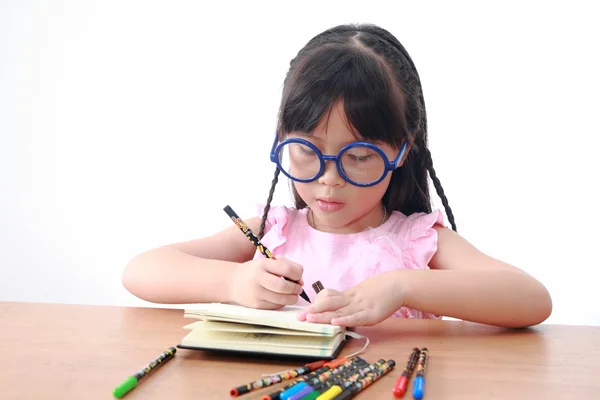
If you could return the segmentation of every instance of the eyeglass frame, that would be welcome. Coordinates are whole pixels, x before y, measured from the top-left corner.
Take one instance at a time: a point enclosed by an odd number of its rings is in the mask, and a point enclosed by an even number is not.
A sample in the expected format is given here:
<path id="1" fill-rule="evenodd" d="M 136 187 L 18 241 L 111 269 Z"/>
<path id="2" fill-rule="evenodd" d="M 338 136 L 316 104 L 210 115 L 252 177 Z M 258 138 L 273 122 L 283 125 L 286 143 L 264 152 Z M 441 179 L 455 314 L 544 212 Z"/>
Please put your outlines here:
<path id="1" fill-rule="evenodd" d="M 277 146 L 278 134 L 276 134 L 270 153 L 270 160 L 277 165 L 280 171 L 289 178 L 296 182 L 307 183 L 317 180 L 324 173 L 326 161 L 335 161 L 338 173 L 347 182 L 353 185 L 361 187 L 368 187 L 373 186 L 381 182 L 386 177 L 389 172 L 398 168 L 406 149 L 408 140 L 404 142 L 398 154 L 394 160 L 390 161 L 386 154 L 377 146 L 371 143 L 359 141 L 350 143 L 345 146 L 339 151 L 337 155 L 325 155 L 311 142 L 301 138 L 289 138 L 284 140 Z M 380 178 L 376 181 L 364 184 L 355 182 L 348 177 L 344 171 L 341 165 L 340 155 L 349 150 L 356 147 L 366 147 L 378 153 L 383 159 L 385 168 Z M 308 179 L 301 179 L 293 177 L 284 170 L 281 165 L 277 156 L 283 146 L 292 143 L 299 143 L 307 146 L 315 152 L 319 158 L 320 164 L 319 172 L 313 177 Z M 408 138 L 411 134 L 410 130 Z"/>

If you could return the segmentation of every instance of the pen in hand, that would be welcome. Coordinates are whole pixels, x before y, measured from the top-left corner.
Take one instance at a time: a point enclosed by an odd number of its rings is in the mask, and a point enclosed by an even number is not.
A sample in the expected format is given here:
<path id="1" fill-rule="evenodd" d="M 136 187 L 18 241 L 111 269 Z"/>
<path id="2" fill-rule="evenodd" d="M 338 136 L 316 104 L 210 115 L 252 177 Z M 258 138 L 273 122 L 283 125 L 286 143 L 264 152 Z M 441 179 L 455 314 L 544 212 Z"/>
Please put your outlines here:
<path id="1" fill-rule="evenodd" d="M 245 223 L 229 205 L 227 205 L 223 209 L 236 225 L 257 248 L 265 257 L 272 259 L 276 259 L 274 255 L 262 244 L 252 231 Z M 310 303 L 310 301 L 307 295 L 304 290 L 303 290 L 300 296 L 305 300 Z M 291 279 L 284 277 L 284 279 L 294 282 Z"/>

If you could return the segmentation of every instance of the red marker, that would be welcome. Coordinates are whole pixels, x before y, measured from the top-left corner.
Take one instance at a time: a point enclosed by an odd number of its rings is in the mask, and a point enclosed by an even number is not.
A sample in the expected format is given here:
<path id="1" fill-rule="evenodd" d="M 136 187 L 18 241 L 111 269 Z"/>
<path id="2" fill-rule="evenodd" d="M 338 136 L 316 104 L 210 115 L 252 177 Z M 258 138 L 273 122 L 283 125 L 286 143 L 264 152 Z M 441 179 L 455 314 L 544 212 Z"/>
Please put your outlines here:
<path id="1" fill-rule="evenodd" d="M 403 396 L 408 386 L 410 378 L 413 372 L 419 356 L 420 352 L 419 348 L 414 347 L 408 361 L 401 375 L 397 380 L 392 392 L 395 397 L 399 398 Z"/>

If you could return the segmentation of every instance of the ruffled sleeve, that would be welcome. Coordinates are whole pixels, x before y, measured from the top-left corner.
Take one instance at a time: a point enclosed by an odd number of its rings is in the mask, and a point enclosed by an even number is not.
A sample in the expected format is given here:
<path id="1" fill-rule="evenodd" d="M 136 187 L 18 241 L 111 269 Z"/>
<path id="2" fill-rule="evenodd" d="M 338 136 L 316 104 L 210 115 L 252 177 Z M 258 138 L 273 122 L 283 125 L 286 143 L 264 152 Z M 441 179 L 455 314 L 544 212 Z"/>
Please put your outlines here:
<path id="1" fill-rule="evenodd" d="M 278 250 L 286 241 L 287 228 L 290 217 L 290 213 L 291 209 L 285 206 L 271 206 L 265 222 L 265 233 L 261 241 L 276 257 L 278 254 Z M 264 210 L 264 204 L 259 204 L 257 207 L 258 215 L 262 217 Z"/>
<path id="2" fill-rule="evenodd" d="M 443 215 L 440 210 L 436 210 L 429 214 L 421 213 L 416 213 L 409 216 L 405 221 L 408 231 L 408 249 L 413 262 L 421 269 L 425 268 L 429 263 L 437 250 L 437 242 L 438 238 L 437 231 L 433 228 L 437 224 L 444 226 L 444 220 Z"/>

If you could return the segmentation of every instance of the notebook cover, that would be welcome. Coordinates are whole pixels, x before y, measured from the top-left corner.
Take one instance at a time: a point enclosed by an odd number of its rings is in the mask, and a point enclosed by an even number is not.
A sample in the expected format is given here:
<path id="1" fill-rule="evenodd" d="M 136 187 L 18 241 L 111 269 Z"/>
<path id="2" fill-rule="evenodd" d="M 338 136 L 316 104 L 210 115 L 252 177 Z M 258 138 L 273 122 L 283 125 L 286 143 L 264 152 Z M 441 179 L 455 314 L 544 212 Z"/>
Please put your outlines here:
<path id="1" fill-rule="evenodd" d="M 281 360 L 300 360 L 309 362 L 323 360 L 332 360 L 338 357 L 339 354 L 347 342 L 347 338 L 344 338 L 339 345 L 330 356 L 319 356 L 301 355 L 293 353 L 272 353 L 247 350 L 235 350 L 227 349 L 209 348 L 192 346 L 178 345 L 176 347 L 181 349 L 196 350 L 200 350 L 217 353 L 225 353 L 234 356 L 244 356 L 256 358 L 265 358 Z"/>

